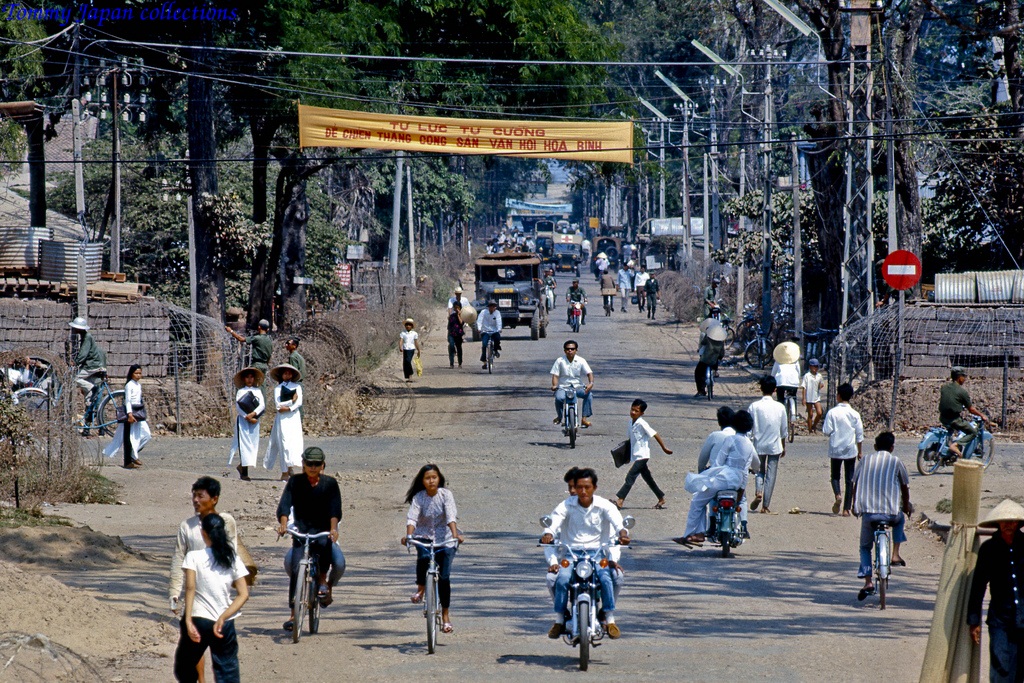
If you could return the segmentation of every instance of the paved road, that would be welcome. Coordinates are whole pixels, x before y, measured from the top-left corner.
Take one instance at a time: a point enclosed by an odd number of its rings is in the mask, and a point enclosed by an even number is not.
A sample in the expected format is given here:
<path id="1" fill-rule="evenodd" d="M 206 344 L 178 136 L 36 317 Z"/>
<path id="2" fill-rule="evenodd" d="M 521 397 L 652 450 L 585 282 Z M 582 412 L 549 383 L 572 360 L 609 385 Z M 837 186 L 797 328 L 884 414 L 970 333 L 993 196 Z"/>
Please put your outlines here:
<path id="1" fill-rule="evenodd" d="M 237 514 L 247 543 L 263 567 L 254 595 L 240 618 L 242 673 L 247 680 L 310 681 L 356 675 L 363 680 L 566 680 L 577 677 L 574 649 L 545 637 L 551 619 L 536 521 L 563 497 L 562 473 L 571 465 L 596 466 L 600 476 L 598 495 L 613 496 L 626 471 L 613 468 L 608 450 L 624 438 L 631 399 L 642 396 L 651 405 L 646 416 L 676 454 L 654 453 L 651 468 L 668 497 L 667 510 L 653 510 L 654 497 L 641 480 L 626 501 L 627 511 L 636 517 L 635 546 L 625 554 L 626 580 L 617 614 L 624 637 L 596 648 L 590 676 L 622 680 L 918 680 L 943 548 L 932 534 L 914 529 L 904 553 L 909 565 L 890 580 L 890 608 L 880 612 L 874 599 L 857 602 L 856 555 L 858 521 L 833 516 L 823 437 L 800 435 L 783 461 L 773 515 L 751 515 L 752 540 L 724 560 L 715 549 L 685 550 L 668 540 L 681 532 L 689 497 L 681 485 L 720 403 L 745 408 L 755 393 L 749 374 L 736 369 L 723 370 L 716 403 L 692 399 L 696 328 L 647 320 L 634 310 L 603 318 L 597 296 L 587 323 L 576 339 L 595 372 L 595 422 L 572 451 L 551 421 L 553 406 L 547 373 L 567 336 L 561 307 L 553 316 L 548 339 L 531 343 L 528 329 L 508 333 L 493 376 L 481 371 L 473 347 L 463 370 L 448 370 L 442 332 L 429 335 L 424 355 L 425 375 L 415 381 L 416 413 L 403 429 L 375 437 L 306 440 L 325 446 L 329 471 L 338 473 L 344 500 L 342 542 L 349 567 L 333 606 L 324 612 L 320 634 L 293 645 L 279 627 L 286 617 L 286 584 L 280 561 L 286 547 L 270 529 L 280 485 L 268 476 L 249 485 L 227 477 L 221 508 Z M 111 600 L 140 619 L 165 619 L 164 569 L 176 523 L 189 514 L 188 487 L 198 472 L 227 476 L 228 441 L 166 438 L 154 442 L 143 455 L 147 468 L 133 472 L 110 468 L 110 476 L 124 483 L 127 507 L 63 506 L 59 511 L 106 533 L 115 534 L 153 558 L 149 571 L 133 577 L 138 594 L 116 586 L 117 574 L 67 574 L 63 580 L 111 595 Z M 457 499 L 467 541 L 455 560 L 452 616 L 457 632 L 442 638 L 438 655 L 425 657 L 422 615 L 408 603 L 415 561 L 399 545 L 409 479 L 423 462 L 439 463 Z M 167 642 L 115 664 L 124 681 L 167 678 L 174 641 L 169 628 Z M 993 503 L 1021 480 L 1020 447 L 1002 449 L 985 482 Z M 926 508 L 950 494 L 950 475 L 912 478 L 913 498 Z M 897 451 L 912 469 L 913 438 L 901 438 Z M 401 373 L 396 360 L 382 371 Z M 786 514 L 796 506 L 806 514 Z"/>

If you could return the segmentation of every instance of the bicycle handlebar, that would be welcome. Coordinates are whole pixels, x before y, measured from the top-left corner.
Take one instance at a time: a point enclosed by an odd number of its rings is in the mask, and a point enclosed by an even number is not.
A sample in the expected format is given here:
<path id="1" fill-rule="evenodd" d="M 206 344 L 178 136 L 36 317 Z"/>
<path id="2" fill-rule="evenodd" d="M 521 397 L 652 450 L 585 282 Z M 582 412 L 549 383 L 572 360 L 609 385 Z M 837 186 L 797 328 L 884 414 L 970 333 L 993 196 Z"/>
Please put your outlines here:
<path id="1" fill-rule="evenodd" d="M 331 532 L 329 531 L 310 534 L 300 532 L 294 527 L 288 527 L 287 532 L 294 537 L 303 540 L 313 540 L 324 537 L 330 536 Z"/>
<path id="2" fill-rule="evenodd" d="M 422 548 L 426 550 L 433 550 L 442 549 L 448 547 L 457 547 L 460 542 L 456 537 L 439 544 L 433 541 L 429 543 L 421 541 L 410 535 L 406 537 L 407 546 L 414 546 Z"/>

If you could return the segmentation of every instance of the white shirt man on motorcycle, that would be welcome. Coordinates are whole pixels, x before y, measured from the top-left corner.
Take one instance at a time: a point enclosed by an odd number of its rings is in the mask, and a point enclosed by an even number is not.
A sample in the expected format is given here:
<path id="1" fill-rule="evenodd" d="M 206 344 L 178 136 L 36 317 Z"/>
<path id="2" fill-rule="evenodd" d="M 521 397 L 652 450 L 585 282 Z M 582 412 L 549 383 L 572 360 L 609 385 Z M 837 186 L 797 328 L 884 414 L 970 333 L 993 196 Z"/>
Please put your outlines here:
<path id="1" fill-rule="evenodd" d="M 585 359 L 577 355 L 578 345 L 575 340 L 567 340 L 563 346 L 564 356 L 557 359 L 553 365 L 550 374 L 552 378 L 551 389 L 555 394 L 556 419 L 552 420 L 554 424 L 561 424 L 565 399 L 568 392 L 574 392 L 578 398 L 583 398 L 581 425 L 588 429 L 592 424 L 589 419 L 592 414 L 592 402 L 593 372 Z M 585 376 L 586 384 L 581 381 Z"/>
<path id="2" fill-rule="evenodd" d="M 591 468 L 582 468 L 577 471 L 575 483 L 576 497 L 567 500 L 553 511 L 551 526 L 545 530 L 540 543 L 551 544 L 557 533 L 561 542 L 568 545 L 599 549 L 601 545 L 613 543 L 616 533 L 620 544 L 628 545 L 630 541 L 628 531 L 624 526 L 621 514 L 612 502 L 602 497 L 594 495 L 597 487 L 597 475 Z M 549 638 L 556 639 L 563 634 L 568 598 L 568 590 L 572 567 L 562 567 L 557 574 L 554 591 L 554 603 L 555 621 L 548 633 Z M 609 637 L 615 639 L 622 635 L 614 620 L 615 594 L 611 567 L 598 568 L 597 575 L 601 588 L 601 599 Z"/>

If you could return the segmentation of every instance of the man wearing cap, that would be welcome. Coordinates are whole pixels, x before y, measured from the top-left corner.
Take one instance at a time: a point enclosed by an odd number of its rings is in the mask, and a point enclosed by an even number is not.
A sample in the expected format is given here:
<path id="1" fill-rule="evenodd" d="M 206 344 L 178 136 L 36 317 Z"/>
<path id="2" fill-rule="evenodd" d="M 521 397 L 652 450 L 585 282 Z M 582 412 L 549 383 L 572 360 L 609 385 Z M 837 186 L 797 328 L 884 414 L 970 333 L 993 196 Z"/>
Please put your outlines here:
<path id="1" fill-rule="evenodd" d="M 963 386 L 967 378 L 966 370 L 960 366 L 954 366 L 951 370 L 951 381 L 941 387 L 940 391 L 939 408 L 940 423 L 949 431 L 951 437 L 954 430 L 962 431 L 962 437 L 955 442 L 951 441 L 949 447 L 958 457 L 962 455 L 962 448 L 968 444 L 974 437 L 977 430 L 971 421 L 962 417 L 962 411 L 966 409 L 969 413 L 979 417 L 987 424 L 992 424 L 985 415 L 973 406 L 968 392 Z"/>
<path id="2" fill-rule="evenodd" d="M 469 300 L 463 296 L 463 289 L 458 285 L 454 290 L 454 295 L 449 298 L 447 306 L 449 313 L 453 308 L 454 305 L 457 301 L 464 308 L 470 305 Z"/>
<path id="3" fill-rule="evenodd" d="M 85 417 L 85 424 L 89 424 L 91 420 L 90 404 L 97 385 L 101 379 L 101 375 L 106 374 L 106 352 L 98 346 L 89 331 L 89 327 L 85 319 L 77 316 L 68 326 L 79 336 L 79 348 L 75 358 L 75 364 L 78 369 L 76 376 L 76 383 L 79 387 L 85 399 L 86 412 Z"/>
<path id="4" fill-rule="evenodd" d="M 251 359 L 250 366 L 259 369 L 265 374 L 269 371 L 269 363 L 273 350 L 272 340 L 269 336 L 270 322 L 262 318 L 258 323 L 258 333 L 245 338 L 226 325 L 225 329 L 238 341 L 251 345 Z"/>
<path id="5" fill-rule="evenodd" d="M 700 348 L 700 357 L 695 372 L 695 380 L 697 392 L 695 397 L 707 396 L 707 379 L 706 374 L 709 367 L 716 372 L 719 364 L 725 355 L 725 340 L 727 336 L 725 329 L 718 323 L 708 326 L 703 342 Z"/>
<path id="6" fill-rule="evenodd" d="M 719 275 L 714 275 L 711 280 L 709 285 L 704 292 L 703 317 L 707 318 L 711 316 L 711 309 L 719 307 L 719 301 L 720 295 L 718 287 L 721 281 Z"/>
<path id="7" fill-rule="evenodd" d="M 477 328 L 481 335 L 482 346 L 480 359 L 483 364 L 483 369 L 486 369 L 486 351 L 488 342 L 493 340 L 494 346 L 494 356 L 499 358 L 501 332 L 503 328 L 503 324 L 497 301 L 492 299 L 487 302 L 487 309 L 479 314 L 477 318 Z"/>
<path id="8" fill-rule="evenodd" d="M 582 309 L 581 324 L 585 324 L 587 311 L 586 307 L 587 299 L 585 291 L 580 287 L 578 278 L 573 278 L 571 287 L 567 291 L 566 295 L 567 309 L 567 324 L 571 324 L 572 308 L 572 304 L 577 302 L 581 303 Z"/>
<path id="9" fill-rule="evenodd" d="M 904 529 L 906 516 L 913 512 L 909 489 L 909 477 L 906 467 L 893 453 L 895 438 L 891 432 L 881 432 L 874 441 L 875 453 L 860 458 L 853 476 L 853 510 L 855 515 L 861 517 L 859 577 L 864 579 L 864 585 L 858 594 L 858 600 L 863 600 L 873 592 L 871 555 L 874 542 L 874 524 L 885 523 L 892 527 L 893 548 L 890 566 L 906 566 L 906 562 L 901 558 L 900 547 L 907 539 Z"/>
<path id="10" fill-rule="evenodd" d="M 339 537 L 338 526 L 342 516 L 342 500 L 338 483 L 333 477 L 323 474 L 325 467 L 325 455 L 321 448 L 313 446 L 305 449 L 302 455 L 302 473 L 290 477 L 284 489 L 276 512 L 279 525 L 277 530 L 279 538 L 288 533 L 289 514 L 293 517 L 295 527 L 300 533 L 311 534 L 329 532 L 329 538 L 321 538 L 311 541 L 311 552 L 317 555 L 320 574 L 318 578 L 320 605 L 325 607 L 331 604 L 333 587 L 345 572 L 345 557 L 337 543 Z M 283 624 L 283 628 L 289 631 L 302 626 L 294 624 L 294 599 L 297 579 L 303 554 L 304 541 L 294 538 L 293 545 L 285 557 L 285 567 L 289 577 L 289 606 L 292 611 L 291 619 Z"/>
<path id="11" fill-rule="evenodd" d="M 987 588 L 990 596 L 986 621 L 989 633 L 990 681 L 1004 683 L 1019 683 L 1024 680 L 1024 532 L 1024 507 L 1007 498 L 990 511 L 978 527 L 998 529 L 994 536 L 980 545 L 968 602 L 967 621 L 975 645 L 981 645 L 981 615 L 983 599 Z"/>

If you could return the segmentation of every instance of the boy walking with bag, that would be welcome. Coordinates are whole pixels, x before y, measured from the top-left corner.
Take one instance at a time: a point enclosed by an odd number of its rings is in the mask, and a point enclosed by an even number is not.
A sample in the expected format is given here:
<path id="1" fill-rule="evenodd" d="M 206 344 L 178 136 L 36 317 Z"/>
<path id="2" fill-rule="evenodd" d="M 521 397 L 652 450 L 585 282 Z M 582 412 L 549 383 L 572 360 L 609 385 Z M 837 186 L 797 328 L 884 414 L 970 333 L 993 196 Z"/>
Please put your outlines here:
<path id="1" fill-rule="evenodd" d="M 637 477 L 642 477 L 658 498 L 655 509 L 663 509 L 665 505 L 665 494 L 658 486 L 649 470 L 648 463 L 650 456 L 649 442 L 653 436 L 665 454 L 672 454 L 671 450 L 667 449 L 660 435 L 642 418 L 647 408 L 647 403 L 640 399 L 635 399 L 632 404 L 630 410 L 631 423 L 629 428 L 630 456 L 632 464 L 624 483 L 617 493 L 615 503 L 617 507 L 621 508 L 627 495 L 636 481 Z"/>

